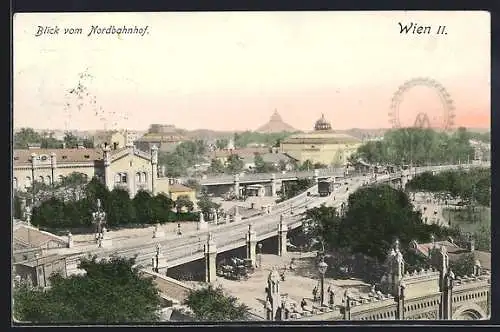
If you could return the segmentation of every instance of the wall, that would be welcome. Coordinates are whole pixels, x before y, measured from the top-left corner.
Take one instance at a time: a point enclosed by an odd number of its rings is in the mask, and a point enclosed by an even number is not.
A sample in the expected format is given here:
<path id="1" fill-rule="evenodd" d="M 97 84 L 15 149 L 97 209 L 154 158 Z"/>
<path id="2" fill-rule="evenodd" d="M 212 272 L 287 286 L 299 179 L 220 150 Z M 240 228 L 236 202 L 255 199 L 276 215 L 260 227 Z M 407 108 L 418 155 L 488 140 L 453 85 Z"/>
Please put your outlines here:
<path id="1" fill-rule="evenodd" d="M 75 172 L 82 173 L 86 175 L 89 180 L 96 174 L 96 168 L 94 162 L 82 163 L 75 163 L 64 165 L 58 165 L 54 170 L 54 174 L 55 182 L 60 181 L 63 176 L 67 176 Z M 32 175 L 31 166 L 16 166 L 13 170 L 13 178 L 17 178 L 17 188 L 13 189 L 25 190 L 27 176 L 31 179 Z M 36 181 L 40 181 L 40 176 L 43 176 L 44 182 L 50 184 L 52 176 L 52 170 L 50 166 L 44 166 L 36 167 L 34 173 Z"/>
<path id="2" fill-rule="evenodd" d="M 280 152 L 287 153 L 296 158 L 302 163 L 307 160 L 310 160 L 314 163 L 318 162 L 324 164 L 329 165 L 333 163 L 345 163 L 350 155 L 355 152 L 360 145 L 360 143 L 343 144 L 302 144 L 282 143 Z"/>
<path id="3" fill-rule="evenodd" d="M 159 291 L 168 297 L 183 303 L 187 297 L 191 288 L 187 285 L 179 281 L 174 279 L 151 271 L 145 270 L 141 270 L 141 274 L 148 277 L 152 277 L 154 282 L 159 289 Z"/>
<path id="4" fill-rule="evenodd" d="M 145 190 L 151 191 L 151 184 L 152 168 L 150 160 L 141 157 L 131 153 L 125 153 L 125 155 L 113 160 L 110 166 L 110 175 L 112 179 L 112 183 L 116 185 L 116 177 L 121 173 L 127 173 L 127 184 L 122 186 L 127 188 L 133 197 L 142 187 Z M 138 172 L 142 174 L 140 180 L 137 174 Z M 143 174 L 145 173 L 146 175 L 145 180 Z M 114 188 L 108 188 L 111 190 Z"/>

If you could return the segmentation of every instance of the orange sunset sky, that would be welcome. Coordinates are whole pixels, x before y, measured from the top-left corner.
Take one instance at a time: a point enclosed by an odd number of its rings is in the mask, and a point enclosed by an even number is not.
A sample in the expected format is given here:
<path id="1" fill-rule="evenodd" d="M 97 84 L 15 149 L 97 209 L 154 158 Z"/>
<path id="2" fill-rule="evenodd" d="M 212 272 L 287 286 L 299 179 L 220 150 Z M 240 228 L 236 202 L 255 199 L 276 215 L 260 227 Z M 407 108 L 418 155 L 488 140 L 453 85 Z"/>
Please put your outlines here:
<path id="1" fill-rule="evenodd" d="M 238 12 L 194 13 L 112 13 L 16 14 L 14 18 L 13 52 L 14 70 L 14 127 L 65 129 L 110 129 L 115 127 L 144 130 L 152 123 L 173 124 L 181 128 L 191 129 L 238 130 L 255 129 L 267 121 L 275 108 L 285 121 L 297 129 L 311 130 L 314 122 L 323 112 L 335 129 L 362 128 L 388 128 L 391 98 L 404 82 L 421 76 L 437 81 L 448 91 L 455 107 L 455 126 L 490 128 L 490 18 L 488 12 Z M 400 121 L 405 125 L 412 125 L 417 114 L 425 111 L 432 121 L 439 124 L 443 117 L 443 104 L 437 91 L 425 86 L 416 86 L 406 92 L 399 106 Z M 67 90 L 77 86 L 79 73 L 87 68 L 93 79 L 86 84 L 105 117 L 88 105 L 78 110 L 75 102 L 65 97 Z M 148 28 L 146 35 L 87 35 L 92 25 Z M 431 34 L 400 34 L 399 23 L 431 26 Z M 39 26 L 57 26 L 61 29 L 58 35 L 34 36 Z M 63 27 L 82 27 L 83 35 L 63 35 Z M 446 35 L 435 34 L 439 25 L 446 26 Z M 71 106 L 68 112 L 63 107 L 68 100 Z"/>

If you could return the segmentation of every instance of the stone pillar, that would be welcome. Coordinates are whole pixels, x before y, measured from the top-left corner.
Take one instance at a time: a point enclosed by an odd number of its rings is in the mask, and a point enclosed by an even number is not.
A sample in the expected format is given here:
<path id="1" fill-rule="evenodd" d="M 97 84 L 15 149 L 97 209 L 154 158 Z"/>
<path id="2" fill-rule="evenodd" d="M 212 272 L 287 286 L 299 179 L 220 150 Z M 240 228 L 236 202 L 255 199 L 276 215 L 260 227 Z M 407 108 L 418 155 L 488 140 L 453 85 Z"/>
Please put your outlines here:
<path id="1" fill-rule="evenodd" d="M 103 148 L 104 169 L 104 176 L 105 184 L 108 189 L 109 190 L 113 190 L 114 184 L 114 180 L 112 176 L 110 168 L 111 160 L 111 156 L 110 147 L 106 144 Z"/>
<path id="2" fill-rule="evenodd" d="M 204 220 L 204 216 L 202 211 L 200 211 L 199 217 L 199 221 L 197 225 L 197 230 L 207 230 L 208 228 L 208 223 Z"/>
<path id="3" fill-rule="evenodd" d="M 73 246 L 73 237 L 71 232 L 69 232 L 67 236 L 67 240 L 68 242 L 67 246 L 68 248 L 72 248 Z"/>
<path id="4" fill-rule="evenodd" d="M 154 226 L 153 233 L 153 238 L 163 238 L 165 234 L 164 233 L 160 228 L 160 226 L 161 225 L 157 224 Z"/>
<path id="5" fill-rule="evenodd" d="M 234 191 L 236 196 L 239 197 L 240 195 L 240 179 L 239 174 L 235 174 L 234 177 Z"/>
<path id="6" fill-rule="evenodd" d="M 166 273 L 167 265 L 167 260 L 163 253 L 161 249 L 161 246 L 158 242 L 156 245 L 156 251 L 155 255 L 152 259 L 152 268 L 154 272 L 159 273 Z"/>
<path id="7" fill-rule="evenodd" d="M 108 248 L 112 246 L 112 239 L 110 238 L 106 227 L 103 227 L 102 230 L 102 235 L 99 241 L 100 248 L 101 247 L 103 247 Z"/>
<path id="8" fill-rule="evenodd" d="M 57 166 L 56 155 L 53 151 L 50 155 L 51 167 L 51 185 L 53 186 L 55 183 L 55 170 Z"/>
<path id="9" fill-rule="evenodd" d="M 237 222 L 238 222 L 242 220 L 240 213 L 239 215 L 239 210 L 238 206 L 235 206 L 235 209 L 234 220 L 232 221 Z"/>
<path id="10" fill-rule="evenodd" d="M 251 262 L 252 267 L 256 267 L 256 261 L 257 263 L 256 256 L 256 249 L 257 237 L 256 232 L 252 229 L 252 225 L 250 223 L 248 230 L 246 238 L 246 245 L 247 257 Z"/>
<path id="11" fill-rule="evenodd" d="M 217 250 L 215 241 L 212 234 L 209 232 L 207 243 L 205 246 L 205 282 L 212 283 L 216 281 L 216 262 Z"/>
<path id="12" fill-rule="evenodd" d="M 398 320 L 404 320 L 405 318 L 404 304 L 405 302 L 405 285 L 401 284 L 400 286 L 399 284 L 399 289 L 397 295 L 397 310 Z"/>
<path id="13" fill-rule="evenodd" d="M 156 182 L 158 170 L 158 147 L 154 144 L 151 148 L 151 192 L 153 196 L 156 195 Z"/>
<path id="14" fill-rule="evenodd" d="M 319 180 L 319 170 L 317 169 L 315 169 L 313 175 L 314 173 L 313 177 L 313 181 L 314 179 L 315 184 L 318 184 Z"/>
<path id="15" fill-rule="evenodd" d="M 276 197 L 277 195 L 277 186 L 276 175 L 273 173 L 271 176 L 271 195 L 272 197 Z"/>
<path id="16" fill-rule="evenodd" d="M 131 172 L 127 172 L 128 186 L 128 187 L 130 198 L 133 198 L 135 195 L 135 175 L 133 171 L 129 171 Z"/>
<path id="17" fill-rule="evenodd" d="M 280 221 L 278 225 L 278 256 L 282 256 L 286 255 L 287 251 L 287 236 L 288 226 L 285 224 L 284 219 L 284 214 L 280 215 Z"/>
<path id="18" fill-rule="evenodd" d="M 453 311 L 453 297 L 452 299 L 453 291 L 453 281 L 455 277 L 454 273 L 450 270 L 444 277 L 443 284 L 443 294 L 442 309 L 443 315 L 442 319 L 451 320 Z"/>
<path id="19" fill-rule="evenodd" d="M 213 209 L 214 220 L 214 224 L 217 225 L 218 223 L 218 211 L 215 209 Z"/>

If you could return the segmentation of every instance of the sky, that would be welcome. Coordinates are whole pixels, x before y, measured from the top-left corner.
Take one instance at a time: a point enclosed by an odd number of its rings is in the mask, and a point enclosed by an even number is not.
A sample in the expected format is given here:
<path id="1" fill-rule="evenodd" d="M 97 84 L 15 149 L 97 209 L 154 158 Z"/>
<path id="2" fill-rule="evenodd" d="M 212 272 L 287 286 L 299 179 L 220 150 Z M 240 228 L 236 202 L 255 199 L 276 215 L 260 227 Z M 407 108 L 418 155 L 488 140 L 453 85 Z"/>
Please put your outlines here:
<path id="1" fill-rule="evenodd" d="M 323 113 L 335 129 L 390 127 L 391 100 L 396 93 L 401 101 L 395 105 L 401 126 L 412 126 L 419 113 L 426 113 L 434 127 L 442 127 L 447 109 L 454 106 L 455 126 L 490 128 L 490 17 L 488 12 L 324 12 L 307 12 L 65 13 L 37 13 L 15 14 L 13 24 L 13 127 L 31 127 L 39 129 L 76 129 L 80 130 L 125 128 L 139 130 L 147 129 L 151 123 L 171 124 L 184 129 L 253 130 L 265 123 L 276 109 L 287 123 L 300 130 L 312 130 L 314 123 Z M 89 34 L 92 27 L 106 28 L 113 27 L 141 28 L 143 34 Z M 431 27 L 431 34 L 402 34 L 399 23 L 406 26 L 411 23 Z M 68 92 L 79 84 L 79 73 L 89 73 L 92 78 L 81 80 L 88 93 L 80 100 Z M 59 27 L 59 33 L 36 36 L 39 28 Z M 82 34 L 64 34 L 64 28 L 82 28 Z M 399 93 L 398 89 L 409 81 L 421 82 Z M 438 26 L 446 26 L 445 33 L 437 34 Z M 450 97 L 440 98 L 445 91 Z M 436 82 L 433 87 L 425 82 Z"/>

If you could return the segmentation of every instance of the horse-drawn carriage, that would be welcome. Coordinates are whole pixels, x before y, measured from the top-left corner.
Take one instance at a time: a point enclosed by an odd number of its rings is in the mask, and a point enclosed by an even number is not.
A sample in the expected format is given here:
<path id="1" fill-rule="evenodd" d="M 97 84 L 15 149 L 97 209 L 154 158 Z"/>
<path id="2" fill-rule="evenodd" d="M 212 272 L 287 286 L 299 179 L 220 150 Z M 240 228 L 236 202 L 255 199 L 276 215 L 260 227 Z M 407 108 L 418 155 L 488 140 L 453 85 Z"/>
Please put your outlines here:
<path id="1" fill-rule="evenodd" d="M 222 261 L 217 270 L 217 275 L 225 278 L 231 280 L 245 280 L 249 278 L 249 274 L 253 272 L 253 268 L 251 264 L 251 260 L 247 259 L 242 259 L 235 257 L 230 258 L 232 259 Z"/>

